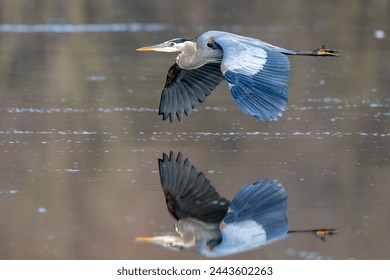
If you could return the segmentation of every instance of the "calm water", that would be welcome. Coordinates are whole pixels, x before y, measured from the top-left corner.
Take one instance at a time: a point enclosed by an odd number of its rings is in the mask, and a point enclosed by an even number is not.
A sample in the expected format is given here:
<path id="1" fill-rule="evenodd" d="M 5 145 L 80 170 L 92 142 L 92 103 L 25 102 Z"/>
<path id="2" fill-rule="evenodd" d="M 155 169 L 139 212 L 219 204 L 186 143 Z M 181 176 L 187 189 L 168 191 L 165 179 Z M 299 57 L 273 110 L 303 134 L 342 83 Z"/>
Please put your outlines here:
<path id="1" fill-rule="evenodd" d="M 253 251 L 227 257 L 233 259 L 390 259 L 390 126 L 390 70 L 387 60 L 390 54 L 390 1 L 321 2 L 315 5 L 308 1 L 273 1 L 267 4 L 255 0 L 244 7 L 236 1 L 141 1 L 82 2 L 50 1 L 38 6 L 26 0 L 0 2 L 0 259 L 197 259 L 203 257 L 192 251 L 174 252 L 156 246 L 134 242 L 135 236 L 159 234 L 173 230 L 173 220 L 166 209 L 158 174 L 157 158 L 171 150 L 183 152 L 199 170 L 203 170 L 222 196 L 231 199 L 244 184 L 263 178 L 278 179 L 288 191 L 290 229 L 322 227 L 338 228 L 339 233 L 323 242 L 313 236 L 296 235 Z M 326 42 L 329 47 L 343 50 L 339 58 L 291 57 L 292 69 L 289 83 L 290 97 L 288 109 L 278 122 L 264 123 L 244 115 L 234 103 L 226 83 L 222 83 L 198 110 L 181 122 L 169 123 L 156 116 L 160 95 L 167 71 L 176 55 L 159 53 L 136 53 L 135 48 L 177 37 L 191 37 L 210 29 L 223 30 L 260 38 L 265 41 L 291 49 L 313 49 Z"/>

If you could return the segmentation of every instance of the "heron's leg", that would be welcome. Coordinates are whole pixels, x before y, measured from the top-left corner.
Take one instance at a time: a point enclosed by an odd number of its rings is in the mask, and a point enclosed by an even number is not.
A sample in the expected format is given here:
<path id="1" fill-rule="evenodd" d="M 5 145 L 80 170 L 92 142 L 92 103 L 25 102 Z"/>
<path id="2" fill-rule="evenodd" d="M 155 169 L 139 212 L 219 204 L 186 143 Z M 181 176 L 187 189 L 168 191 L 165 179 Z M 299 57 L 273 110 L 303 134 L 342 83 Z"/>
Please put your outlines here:
<path id="1" fill-rule="evenodd" d="M 288 231 L 288 234 L 299 234 L 306 233 L 313 234 L 318 238 L 323 241 L 327 240 L 326 239 L 326 237 L 333 235 L 337 233 L 337 229 L 331 228 L 328 229 L 324 228 L 322 228 L 320 229 L 299 230 L 292 230 Z"/>
<path id="2" fill-rule="evenodd" d="M 286 53 L 286 54 L 290 55 L 294 55 L 313 56 L 339 56 L 340 52 L 339 50 L 331 49 L 326 48 L 326 46 L 325 44 L 318 48 L 312 51 L 297 51 L 294 53 Z"/>
<path id="3" fill-rule="evenodd" d="M 339 56 L 340 52 L 339 50 L 330 49 L 326 48 L 326 45 L 324 44 L 319 48 L 318 48 L 312 52 L 316 53 L 315 54 L 315 56 Z"/>

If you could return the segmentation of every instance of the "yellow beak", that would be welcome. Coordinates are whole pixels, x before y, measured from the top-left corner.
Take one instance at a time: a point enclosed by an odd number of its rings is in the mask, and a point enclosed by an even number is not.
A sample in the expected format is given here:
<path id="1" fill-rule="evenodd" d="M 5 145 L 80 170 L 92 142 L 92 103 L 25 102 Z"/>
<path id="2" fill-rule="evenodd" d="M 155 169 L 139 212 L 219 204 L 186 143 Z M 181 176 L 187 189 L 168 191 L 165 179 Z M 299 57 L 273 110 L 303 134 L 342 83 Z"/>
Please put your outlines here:
<path id="1" fill-rule="evenodd" d="M 154 51 L 155 49 L 155 47 L 151 46 L 145 46 L 147 47 L 142 47 L 137 49 L 137 51 Z"/>
<path id="2" fill-rule="evenodd" d="M 178 52 L 181 50 L 176 47 L 178 46 L 172 46 L 170 42 L 169 41 L 160 44 L 138 48 L 137 51 L 149 51 L 166 52 Z"/>

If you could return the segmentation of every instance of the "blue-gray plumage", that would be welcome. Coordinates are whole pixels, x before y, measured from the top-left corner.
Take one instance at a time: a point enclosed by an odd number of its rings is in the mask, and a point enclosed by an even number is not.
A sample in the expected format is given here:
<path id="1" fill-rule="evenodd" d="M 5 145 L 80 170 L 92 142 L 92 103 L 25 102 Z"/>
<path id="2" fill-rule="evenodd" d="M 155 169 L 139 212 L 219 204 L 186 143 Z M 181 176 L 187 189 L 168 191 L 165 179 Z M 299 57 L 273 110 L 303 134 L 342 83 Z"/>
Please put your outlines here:
<path id="1" fill-rule="evenodd" d="M 323 46 L 313 51 L 293 51 L 268 44 L 257 39 L 219 31 L 208 31 L 192 40 L 178 38 L 153 46 L 140 48 L 139 51 L 180 52 L 175 63 L 169 70 L 160 101 L 159 114 L 163 116 L 164 120 L 168 118 L 172 121 L 176 115 L 179 121 L 184 115 L 189 115 L 216 87 L 224 79 L 229 83 L 230 91 L 237 104 L 243 112 L 260 120 L 267 121 L 276 120 L 285 111 L 288 98 L 288 88 L 287 84 L 290 68 L 290 63 L 286 55 L 329 56 L 338 56 L 339 52 L 332 49 L 327 49 Z"/>

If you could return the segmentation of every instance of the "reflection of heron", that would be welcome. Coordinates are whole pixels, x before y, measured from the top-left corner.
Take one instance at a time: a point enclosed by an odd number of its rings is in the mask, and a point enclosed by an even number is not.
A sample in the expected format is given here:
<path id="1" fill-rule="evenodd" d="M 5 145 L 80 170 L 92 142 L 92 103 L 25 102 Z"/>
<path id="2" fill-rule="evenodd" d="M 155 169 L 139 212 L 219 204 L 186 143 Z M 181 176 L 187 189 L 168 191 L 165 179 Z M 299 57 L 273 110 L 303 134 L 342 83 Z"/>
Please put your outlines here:
<path id="1" fill-rule="evenodd" d="M 311 233 L 323 238 L 333 233 L 334 229 L 327 229 L 296 231 L 288 231 L 288 220 L 286 215 L 287 203 L 287 198 L 284 187 L 275 180 L 260 180 L 252 184 L 245 185 L 238 193 L 231 202 L 220 196 L 202 172 L 198 172 L 194 166 L 180 153 L 176 157 L 172 151 L 169 156 L 163 154 L 163 159 L 159 159 L 159 167 L 161 182 L 166 199 L 167 208 L 176 219 L 175 229 L 178 235 L 170 235 L 150 237 L 137 237 L 138 241 L 150 242 L 173 249 L 180 249 L 193 247 L 200 253 L 206 256 L 221 256 L 250 250 L 286 236 L 289 233 L 296 233 L 300 232 Z"/>
<path id="2" fill-rule="evenodd" d="M 324 46 L 313 51 L 294 51 L 274 46 L 256 39 L 225 32 L 215 31 L 207 31 L 193 40 L 181 39 L 173 39 L 157 45 L 140 48 L 137 51 L 180 52 L 176 59 L 176 63 L 169 69 L 165 85 L 161 97 L 159 113 L 165 119 L 169 117 L 171 121 L 176 116 L 180 121 L 184 114 L 189 115 L 193 109 L 199 106 L 224 78 L 229 84 L 231 93 L 241 110 L 248 115 L 256 117 L 260 120 L 269 121 L 277 119 L 285 109 L 288 97 L 287 81 L 289 76 L 290 63 L 286 55 L 325 56 L 337 56 L 339 51 L 328 49 Z"/>

